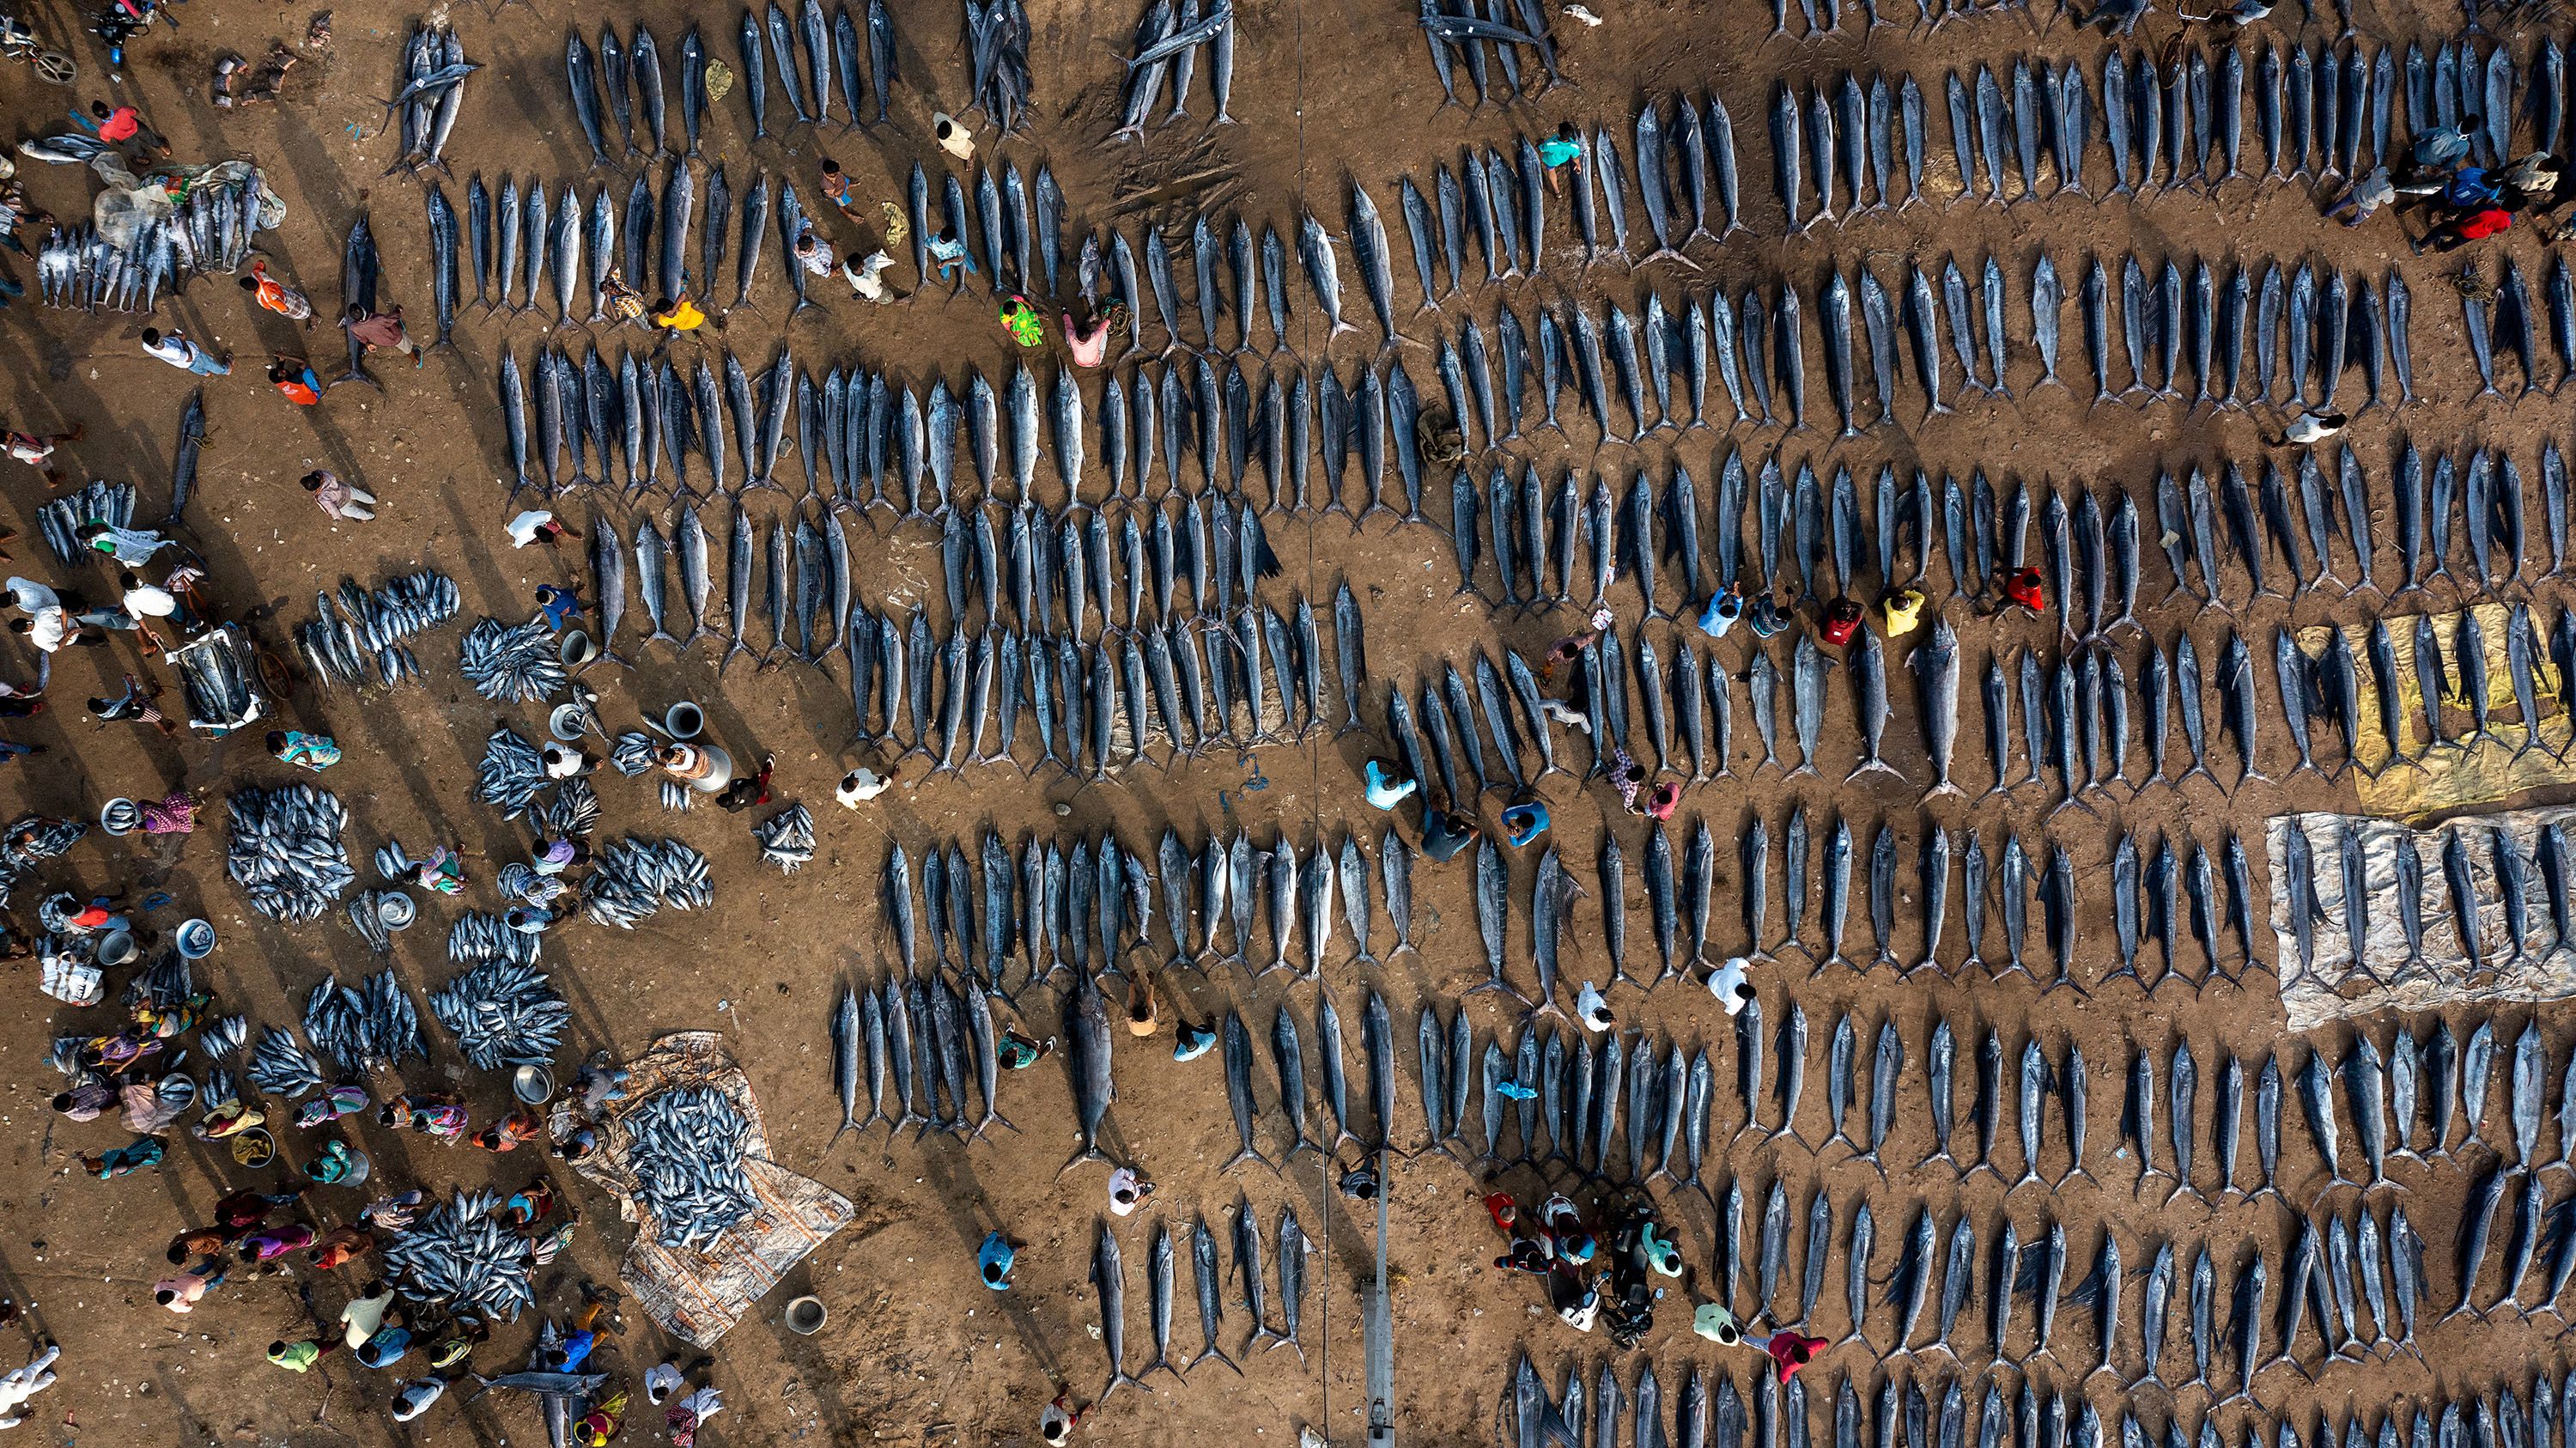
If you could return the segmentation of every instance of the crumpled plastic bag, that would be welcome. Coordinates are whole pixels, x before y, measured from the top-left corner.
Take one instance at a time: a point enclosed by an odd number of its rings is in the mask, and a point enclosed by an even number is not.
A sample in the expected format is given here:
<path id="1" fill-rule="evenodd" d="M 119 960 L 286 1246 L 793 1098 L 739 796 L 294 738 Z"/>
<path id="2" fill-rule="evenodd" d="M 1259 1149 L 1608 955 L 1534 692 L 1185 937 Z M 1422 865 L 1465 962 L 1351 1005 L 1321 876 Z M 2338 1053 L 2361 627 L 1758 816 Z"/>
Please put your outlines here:
<path id="1" fill-rule="evenodd" d="M 710 105 L 722 99 L 732 89 L 735 79 L 733 71 L 723 61 L 711 59 L 705 63 L 703 75 L 707 97 Z"/>

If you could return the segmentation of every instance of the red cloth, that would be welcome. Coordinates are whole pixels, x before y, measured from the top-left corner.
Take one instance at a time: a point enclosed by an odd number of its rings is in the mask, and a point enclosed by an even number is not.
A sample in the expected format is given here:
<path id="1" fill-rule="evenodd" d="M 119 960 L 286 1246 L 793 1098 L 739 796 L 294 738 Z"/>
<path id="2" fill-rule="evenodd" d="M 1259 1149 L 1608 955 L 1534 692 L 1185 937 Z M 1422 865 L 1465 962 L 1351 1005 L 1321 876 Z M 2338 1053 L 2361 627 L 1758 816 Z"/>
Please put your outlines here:
<path id="1" fill-rule="evenodd" d="M 291 402 L 301 406 L 318 406 L 319 395 L 300 378 L 296 377 L 277 381 L 275 385 Z"/>
<path id="2" fill-rule="evenodd" d="M 70 917 L 70 923 L 78 928 L 95 930 L 112 918 L 111 912 L 99 906 L 92 905 Z"/>
<path id="3" fill-rule="evenodd" d="M 2512 219 L 2510 213 L 2502 209 L 2490 207 L 2477 211 L 2458 223 L 2458 235 L 2467 240 L 2477 240 L 2502 232 L 2510 227 Z"/>
<path id="4" fill-rule="evenodd" d="M 115 108 L 100 125 L 99 134 L 102 140 L 112 143 L 118 143 L 134 138 L 140 130 L 139 112 L 132 106 Z"/>
<path id="5" fill-rule="evenodd" d="M 1772 1334 L 1764 1347 L 1774 1361 L 1778 1381 L 1784 1384 L 1821 1349 L 1828 1345 L 1826 1340 L 1818 1337 L 1806 1337 L 1792 1331 L 1783 1330 Z"/>

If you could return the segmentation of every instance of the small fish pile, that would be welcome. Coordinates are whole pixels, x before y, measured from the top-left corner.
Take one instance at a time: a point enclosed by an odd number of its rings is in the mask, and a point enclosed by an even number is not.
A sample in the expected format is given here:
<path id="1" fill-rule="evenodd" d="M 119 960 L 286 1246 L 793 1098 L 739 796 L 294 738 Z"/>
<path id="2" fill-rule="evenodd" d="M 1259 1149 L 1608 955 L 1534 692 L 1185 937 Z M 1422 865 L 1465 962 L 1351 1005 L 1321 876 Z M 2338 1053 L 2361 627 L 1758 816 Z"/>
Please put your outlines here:
<path id="1" fill-rule="evenodd" d="M 312 785 L 299 783 L 276 789 L 245 788 L 229 795 L 230 827 L 226 872 L 248 897 L 252 908 L 270 918 L 297 924 L 316 920 L 357 881 L 340 838 L 348 822 L 347 810 L 336 795 Z"/>
<path id="2" fill-rule="evenodd" d="M 515 817 L 535 795 L 553 782 L 546 776 L 538 749 L 512 730 L 502 728 L 491 734 L 479 769 L 474 797 Z"/>
<path id="3" fill-rule="evenodd" d="M 660 786 L 659 798 L 661 806 L 666 812 L 685 813 L 691 808 L 695 792 L 688 786 L 676 780 L 664 780 Z"/>
<path id="4" fill-rule="evenodd" d="M 583 911 L 594 922 L 630 929 L 665 905 L 686 910 L 711 905 L 714 891 L 704 856 L 677 840 L 647 841 L 632 835 L 601 848 L 598 865 L 584 890 Z"/>
<path id="5" fill-rule="evenodd" d="M 812 816 L 800 802 L 754 826 L 753 834 L 761 849 L 762 858 L 780 867 L 783 873 L 792 874 L 812 860 L 815 844 Z"/>
<path id="6" fill-rule="evenodd" d="M 601 820 L 601 807 L 594 789 L 586 778 L 576 777 L 560 781 L 552 795 L 535 800 L 528 808 L 527 815 L 531 825 L 542 837 L 567 838 L 592 834 Z"/>
<path id="7" fill-rule="evenodd" d="M 171 651 L 169 660 L 180 678 L 189 723 L 218 737 L 259 718 L 263 710 L 258 649 L 240 625 L 228 622 Z"/>
<path id="8" fill-rule="evenodd" d="M 442 152 L 460 114 L 464 79 L 480 66 L 467 60 L 452 25 L 434 27 L 417 21 L 404 49 L 403 83 L 387 111 L 400 111 L 401 151 L 388 176 L 396 170 L 447 169 Z"/>
<path id="9" fill-rule="evenodd" d="M 460 594 L 452 580 L 436 571 L 428 570 L 397 578 L 371 593 L 345 578 L 337 596 L 317 594 L 317 617 L 295 629 L 295 644 L 312 676 L 326 685 L 344 683 L 354 687 L 368 683 L 371 666 L 378 683 L 420 682 L 423 671 L 406 643 L 412 636 L 450 621 L 461 608 Z"/>
<path id="10" fill-rule="evenodd" d="M 385 904 L 394 899 L 409 899 L 399 891 L 367 890 L 359 893 L 346 903 L 344 911 L 352 928 L 369 946 L 372 951 L 381 954 L 390 951 L 391 933 L 384 917 Z"/>
<path id="11" fill-rule="evenodd" d="M 305 1035 L 317 1051 L 353 1073 L 396 1066 L 405 1054 L 428 1058 L 414 1006 L 390 967 L 367 979 L 361 989 L 349 989 L 328 976 L 310 994 L 303 1022 Z"/>
<path id="12" fill-rule="evenodd" d="M 459 669 L 483 697 L 499 702 L 535 703 L 543 701 L 566 687 L 568 680 L 557 651 L 555 635 L 540 618 L 510 626 L 488 616 L 472 627 L 461 642 Z"/>
<path id="13" fill-rule="evenodd" d="M 430 997 L 431 1014 L 457 1037 L 459 1048 L 469 1064 L 483 1070 L 551 1061 L 572 1015 L 544 972 L 522 959 L 494 958 L 478 962 Z"/>
<path id="14" fill-rule="evenodd" d="M 490 1191 L 459 1192 L 449 1201 L 435 1204 L 419 1216 L 412 1227 L 384 1245 L 386 1276 L 407 1298 L 455 1307 L 471 1306 L 508 1322 L 535 1303 L 525 1239 L 496 1216 L 502 1199 Z"/>
<path id="15" fill-rule="evenodd" d="M 611 749 L 608 762 L 627 778 L 639 777 L 655 767 L 656 743 L 650 735 L 640 731 L 628 731 L 618 736 Z"/>
<path id="16" fill-rule="evenodd" d="M 44 503 L 38 511 L 38 528 L 61 562 L 68 564 L 95 555 L 77 539 L 78 529 L 92 522 L 103 522 L 118 527 L 131 526 L 135 512 L 136 490 L 132 484 L 93 481 L 81 489 Z"/>
<path id="17" fill-rule="evenodd" d="M 448 956 L 453 964 L 470 965 L 495 960 L 507 960 L 523 966 L 533 966 L 538 956 L 540 938 L 510 927 L 497 916 L 486 912 L 469 910 L 460 916 L 451 929 L 448 940 Z"/>
<path id="18" fill-rule="evenodd" d="M 1534 95 L 1541 88 L 1535 76 L 1524 82 L 1520 68 L 1520 48 L 1530 48 L 1547 71 L 1547 87 L 1564 84 L 1548 29 L 1547 7 L 1542 0 L 1514 0 L 1521 26 L 1504 23 L 1500 0 L 1490 0 L 1481 16 L 1470 0 L 1421 0 L 1420 17 L 1437 75 L 1444 89 L 1444 104 L 1456 103 L 1455 72 L 1458 59 L 1464 58 L 1480 105 L 1491 99 L 1500 105 Z M 1494 47 L 1494 66 L 1489 68 L 1484 46 Z M 1492 69 L 1500 69 L 1499 85 Z"/>
<path id="19" fill-rule="evenodd" d="M 703 1086 L 683 1086 L 660 1092 L 622 1114 L 618 1123 L 628 1138 L 627 1160 L 634 1174 L 636 1204 L 652 1221 L 655 1240 L 664 1246 L 700 1249 L 759 1209 L 744 1167 L 748 1123 L 725 1094 Z"/>
<path id="20" fill-rule="evenodd" d="M 246 1043 L 248 1023 L 247 1017 L 237 1015 L 210 1020 L 199 1028 L 198 1038 L 200 1047 L 213 1059 L 227 1061 L 235 1058 Z"/>
<path id="21" fill-rule="evenodd" d="M 318 1064 L 291 1032 L 274 1027 L 264 1029 L 245 1073 L 253 1084 L 266 1093 L 292 1100 L 325 1084 Z"/>
<path id="22" fill-rule="evenodd" d="M 1198 47 L 1209 46 L 1211 61 L 1210 79 L 1215 109 L 1209 128 L 1234 122 L 1228 111 L 1236 41 L 1232 0 L 1217 0 L 1202 16 L 1199 0 L 1183 0 L 1176 13 L 1172 0 L 1156 0 L 1141 21 L 1135 36 L 1136 53 L 1128 60 L 1128 78 L 1121 125 L 1112 138 L 1133 137 L 1142 141 L 1144 128 L 1169 79 L 1172 104 L 1164 122 L 1185 116 Z"/>

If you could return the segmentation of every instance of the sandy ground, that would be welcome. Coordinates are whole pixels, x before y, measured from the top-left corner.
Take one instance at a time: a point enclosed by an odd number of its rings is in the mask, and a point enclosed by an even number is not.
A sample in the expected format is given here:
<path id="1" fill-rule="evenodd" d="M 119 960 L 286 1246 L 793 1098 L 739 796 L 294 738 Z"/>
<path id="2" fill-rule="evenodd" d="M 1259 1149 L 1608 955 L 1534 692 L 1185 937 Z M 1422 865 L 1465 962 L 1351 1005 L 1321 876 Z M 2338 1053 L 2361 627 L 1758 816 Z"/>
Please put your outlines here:
<path id="1" fill-rule="evenodd" d="M 830 808 L 830 783 L 853 758 L 843 677 L 798 665 L 717 678 L 706 646 L 632 673 L 594 672 L 612 726 L 681 697 L 706 703 L 737 757 L 775 749 L 784 796 L 818 807 L 814 866 L 789 880 L 758 864 L 741 820 L 664 816 L 649 781 L 601 784 L 610 832 L 677 834 L 716 862 L 718 909 L 660 916 L 630 937 L 579 924 L 557 932 L 546 954 L 579 1017 L 579 1045 L 639 1052 L 659 1032 L 719 1027 L 751 1074 L 782 1159 L 850 1195 L 858 1216 L 720 1346 L 718 1443 L 1030 1441 L 1049 1377 L 1088 1397 L 1107 1375 L 1087 1282 L 1101 1171 L 1059 1175 L 1073 1111 L 1054 1063 L 1009 1081 L 1005 1109 L 1024 1129 L 972 1147 L 876 1134 L 826 1150 L 836 1111 L 826 1021 L 841 981 L 886 969 L 877 882 L 887 842 L 1110 829 L 1149 848 L 1164 826 L 1287 831 L 1304 851 L 1348 822 L 1374 832 L 1354 788 L 1360 738 L 1323 738 L 1081 786 L 982 769 L 909 786 L 859 816 Z M 1736 116 L 1754 240 L 1700 256 L 1734 288 L 1860 255 L 2315 250 L 2350 266 L 2385 266 L 2390 233 L 2333 229 L 2298 187 L 2257 200 L 1922 208 L 1780 242 L 1761 136 L 1772 77 L 2001 59 L 2035 44 L 2018 18 L 1757 45 L 1768 15 L 1751 7 L 1609 6 L 1597 30 L 1559 22 L 1578 83 L 1517 111 L 1441 111 L 1408 6 L 1243 5 L 1234 113 L 1244 123 L 1203 137 L 1197 115 L 1143 147 L 1105 146 L 1130 10 L 1033 9 L 1037 115 L 1004 153 L 1056 171 L 1080 228 L 1196 206 L 1338 217 L 1345 173 L 1377 190 L 1461 143 L 1544 131 L 1562 116 L 1625 118 L 1632 96 L 1713 83 Z M 43 1012 L 0 1026 L 0 1053 L 18 1063 L 1 1133 L 0 1284 L 63 1341 L 65 1382 L 39 1404 L 34 1432 L 54 1442 L 536 1442 L 533 1404 L 452 1399 L 407 1430 L 389 1423 L 382 1378 L 287 1377 L 258 1358 L 299 1326 L 293 1297 L 268 1283 L 174 1321 L 148 1297 L 164 1239 L 234 1184 L 229 1160 L 185 1143 L 158 1174 L 101 1185 L 71 1168 L 113 1131 L 51 1124 Z M 460 320 L 456 349 L 296 413 L 259 382 L 256 358 L 309 347 L 318 362 L 337 340 L 249 311 L 230 283 L 200 284 L 164 305 L 190 335 L 234 350 L 236 377 L 207 389 L 212 429 L 190 531 L 214 566 L 215 594 L 275 640 L 320 588 L 436 566 L 464 589 L 468 616 L 519 614 L 537 582 L 585 576 L 575 554 L 510 553 L 493 398 L 500 349 L 526 360 L 537 324 Z M 1774 1024 L 1801 1004 L 1815 1033 L 1807 1139 L 1821 1136 L 1822 1054 L 1834 1018 L 1893 1014 L 1908 1042 L 1891 1162 L 1929 1146 L 1920 1071 L 1935 1016 L 2079 1044 L 2094 1065 L 2089 1166 L 2049 1199 L 1729 1141 L 1734 1036 L 1705 994 L 1682 986 L 1616 996 L 1629 1021 L 1682 1041 L 1708 1041 L 1719 1064 L 1718 1136 L 1708 1176 L 1742 1175 L 1750 1197 L 1778 1173 L 1802 1212 L 1810 1188 L 1874 1205 L 1880 1273 L 1918 1202 L 1947 1215 L 2066 1223 L 2080 1265 L 2105 1225 L 2131 1256 L 2132 1292 L 2152 1242 L 2261 1243 L 2278 1269 L 2297 1219 L 2279 1205 L 2160 1203 L 2118 1149 L 2121 1043 L 2188 1035 L 2205 1087 L 2226 1050 L 2254 1056 L 2280 1042 L 2278 1003 L 2257 974 L 2246 989 L 2085 995 L 1927 977 L 1805 977 L 1802 963 L 1763 978 Z M 1143 1266 L 1153 1223 L 1258 1212 L 1273 1257 L 1278 1211 L 1292 1206 L 1319 1246 L 1303 1359 L 1267 1351 L 1247 1375 L 1120 1392 L 1087 1430 L 1099 1438 L 1287 1442 L 1301 1425 L 1357 1434 L 1363 1402 L 1358 1286 L 1373 1232 L 1309 1156 L 1280 1176 L 1217 1166 L 1233 1150 L 1220 1073 L 1122 1049 L 1110 1137 L 1162 1184 L 1148 1211 L 1125 1224 L 1131 1362 L 1149 1357 Z M 362 205 L 385 250 L 385 292 L 425 327 L 427 249 L 416 183 L 383 175 L 394 143 L 376 129 L 410 10 L 347 4 L 333 12 L 334 46 L 294 74 L 286 105 L 238 114 L 212 108 L 206 74 L 221 51 L 298 37 L 309 12 L 196 0 L 114 82 L 189 156 L 257 158 L 291 210 L 266 242 L 280 272 L 335 298 L 339 237 Z M 1402 1164 L 1393 1235 L 1401 1434 L 1459 1443 L 1489 1434 L 1517 1344 L 1551 1375 L 1607 1350 L 1539 1317 L 1490 1257 L 1476 1181 L 1442 1157 Z M 455 676 L 454 629 L 418 647 L 431 682 L 356 697 L 297 691 L 288 715 L 337 735 L 350 753 L 327 780 L 355 810 L 353 853 L 400 838 L 457 842 L 482 883 L 521 847 L 512 827 L 466 798 L 484 739 L 500 719 L 535 737 L 534 709 L 494 710 Z M 2171 408 L 2092 410 L 2054 391 L 1883 430 L 1832 455 L 2126 486 L 2149 505 L 2160 459 L 2252 455 L 2258 422 Z M 1775 837 L 1791 803 L 1891 823 L 1912 843 L 1937 824 L 2009 828 L 2074 850 L 2092 880 L 2108 859 L 2112 826 L 2215 840 L 2286 808 L 2350 807 L 2351 788 L 2304 775 L 2222 796 L 2197 784 L 2042 823 L 2037 794 L 1925 809 L 1911 785 L 1778 777 L 1694 789 L 1682 817 L 1705 816 L 1728 842 L 1758 808 Z M 141 484 L 158 513 L 185 379 L 141 355 L 140 320 L 11 308 L 0 326 L 0 406 L 15 426 L 86 425 L 83 472 Z M 1446 538 L 1379 520 L 1354 537 L 1339 519 L 1272 523 L 1286 577 L 1327 610 L 1337 580 L 1362 588 L 1373 671 L 1397 679 L 1500 638 L 1532 654 L 1572 625 L 1451 596 Z M 365 968 L 364 948 L 337 925 L 284 929 L 246 916 L 221 876 L 216 829 L 182 847 L 93 839 L 70 873 L 86 885 L 168 889 L 224 929 L 212 965 L 228 1008 L 283 1022 L 323 971 Z M 55 747 L 6 783 L 14 805 L 66 814 L 172 786 L 275 779 L 253 742 L 166 741 L 77 721 L 77 700 L 132 663 L 87 654 L 57 675 L 55 712 L 14 733 Z M 581 178 L 585 149 L 560 86 L 562 12 L 452 15 L 483 70 L 449 150 L 459 176 Z M 717 106 L 708 145 L 727 163 L 789 169 L 807 192 L 826 146 L 865 190 L 927 159 L 926 116 L 964 85 L 940 6 L 902 0 L 900 125 L 750 143 L 737 101 Z M 2439 1374 L 2409 1359 L 2265 1376 L 2262 1401 L 2301 1419 L 2547 1367 L 2546 1333 L 2462 1318 L 2424 1334 Z M 972 361 L 996 377 L 1005 359 L 980 300 L 924 296 L 883 312 L 838 301 L 794 324 L 799 353 L 920 374 Z M 1394 1006 L 1405 1083 L 1398 1141 L 1418 1134 L 1409 1030 L 1419 1000 L 1455 997 L 1484 975 L 1460 871 L 1416 871 L 1419 960 L 1327 973 L 1353 1036 L 1371 986 Z M 2430 263 L 2414 264 L 2420 389 L 2434 401 L 2402 418 L 2373 414 L 2356 436 L 2383 459 L 2400 430 L 2537 446 L 2541 405 L 2479 407 Z M 2432 1248 L 2435 1300 L 2448 1305 L 2452 1246 L 2470 1173 L 2456 1164 L 2401 1168 L 2403 1202 Z M 937 595 L 937 553 L 919 530 L 856 533 L 862 591 L 873 602 Z M 528 1168 L 468 1151 L 431 1151 L 368 1129 L 380 1173 L 432 1186 L 510 1181 Z M 1235 973 L 1180 980 L 1193 1013 L 1242 1008 L 1258 1039 L 1282 996 L 1311 1016 L 1315 987 Z M 316 465 L 363 480 L 385 503 L 372 524 L 332 526 L 292 485 Z M 1549 780 L 1560 843 L 1579 880 L 1614 795 Z M 550 1280 L 608 1279 L 628 1235 L 583 1195 L 585 1232 Z M 1751 1378 L 1686 1333 L 1687 1304 L 1668 1300 L 1652 1344 L 1669 1399 L 1690 1359 Z M 993 1226 L 1029 1243 L 1007 1297 L 980 1289 L 973 1246 Z M 731 63 L 734 11 L 648 9 L 668 65 L 693 17 Z M 2072 1309 L 2032 1381 L 2073 1391 L 2091 1341 Z M 434 905 L 394 958 L 424 993 L 447 977 Z M 1968 690 L 1988 650 L 2042 638 L 2026 626 L 1955 615 L 1966 636 Z M 1525 301 L 1571 285 L 1635 300 L 1639 283 L 1607 268 L 1514 284 Z M 63 95 L 15 82 L 0 96 L 12 134 L 34 134 Z M 1713 1214 L 1693 1195 L 1667 1197 L 1698 1276 L 1707 1270 Z M 1605 976 L 1595 901 L 1576 905 L 1569 971 Z M 2110 968 L 2107 891 L 2091 890 L 2083 930 L 2093 975 Z M 788 1334 L 776 1305 L 810 1289 L 830 1305 L 827 1331 Z M 72 211 L 84 177 L 38 167 L 28 178 L 37 205 Z M 2325 1183 L 2298 1129 L 2282 1170 L 2304 1206 Z M 609 1361 L 639 1374 L 664 1348 L 634 1320 Z M 2139 1412 L 2161 1422 L 2169 1398 L 2189 1422 L 2210 1399 L 2201 1388 L 2139 1394 Z M 729 340 L 764 361 L 779 335 L 774 314 L 737 323 Z M 1720 847 L 1720 939 L 1732 939 L 1736 852 Z M 2367 618 L 2365 599 L 2308 600 L 2302 622 Z M 1515 976 L 1523 976 L 1529 860 L 1515 867 Z M 1708 433 L 1679 448 L 1704 496 L 1716 474 Z M 41 485 L 23 470 L 7 482 L 15 519 L 29 529 Z M 2151 616 L 2159 637 L 2189 624 L 2206 649 L 2215 624 L 2182 607 Z M 1868 1391 L 1881 1369 L 1858 1347 L 1825 1360 Z M 1468 999 L 1481 1039 L 1518 1011 L 1488 994 Z M 2035 43 L 2097 57 L 2101 41 L 2059 25 Z M 1630 847 L 1632 950 L 1644 955 L 1636 829 Z M 497 1080 L 433 1071 L 490 1111 Z M 1818 1330 L 1843 1331 L 1838 1250 Z M 82 47 L 83 97 L 106 93 L 103 52 Z M 1921 775 L 1920 743 L 1900 720 L 1890 758 Z M 1175 1347 L 1195 1341 L 1185 1255 Z M 2362 15 L 2399 35 L 2452 18 Z M 514 1367 L 524 1325 L 476 1366 Z M 1849 717 L 1830 720 L 1829 758 L 1852 752 Z M 1229 1287 L 1229 1345 L 1246 1330 L 1239 1288 Z M 1058 1028 L 1059 1006 L 1023 998 L 1038 1027 Z M 1736 764 L 1759 750 L 1739 708 Z M 1963 727 L 1962 760 L 1982 759 L 1982 735 Z"/>

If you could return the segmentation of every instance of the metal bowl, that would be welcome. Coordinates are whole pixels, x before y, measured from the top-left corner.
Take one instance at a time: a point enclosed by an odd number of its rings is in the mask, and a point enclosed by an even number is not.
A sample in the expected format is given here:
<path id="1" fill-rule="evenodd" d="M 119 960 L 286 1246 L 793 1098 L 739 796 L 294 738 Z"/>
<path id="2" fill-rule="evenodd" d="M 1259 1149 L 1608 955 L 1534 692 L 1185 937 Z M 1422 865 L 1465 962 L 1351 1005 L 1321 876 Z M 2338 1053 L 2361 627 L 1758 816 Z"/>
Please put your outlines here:
<path id="1" fill-rule="evenodd" d="M 196 961 L 212 953 L 216 943 L 216 932 L 209 922 L 202 918 L 192 918 L 179 926 L 174 936 L 175 947 L 183 958 Z"/>
<path id="2" fill-rule="evenodd" d="M 277 1151 L 273 1136 L 263 1127 L 252 1127 L 231 1137 L 231 1153 L 237 1164 L 250 1168 L 264 1167 L 276 1158 Z"/>
<path id="3" fill-rule="evenodd" d="M 107 801 L 101 810 L 99 821 L 101 829 L 111 836 L 121 837 L 130 834 L 142 825 L 142 813 L 135 801 L 127 797 L 118 797 Z"/>
<path id="4" fill-rule="evenodd" d="M 532 1106 L 544 1104 L 554 1096 L 555 1084 L 550 1072 L 542 1065 L 530 1064 L 521 1066 L 514 1073 L 512 1084 L 513 1094 L 521 1102 Z"/>
<path id="5" fill-rule="evenodd" d="M 381 924 L 390 931 L 400 931 L 413 924 L 417 916 L 417 905 L 408 894 L 400 891 L 384 891 L 379 894 L 378 917 Z"/>

